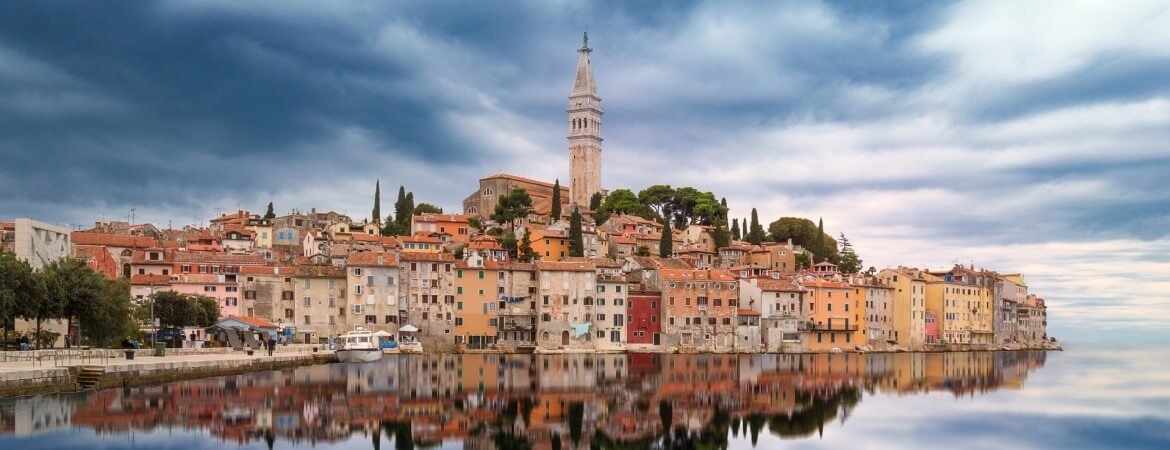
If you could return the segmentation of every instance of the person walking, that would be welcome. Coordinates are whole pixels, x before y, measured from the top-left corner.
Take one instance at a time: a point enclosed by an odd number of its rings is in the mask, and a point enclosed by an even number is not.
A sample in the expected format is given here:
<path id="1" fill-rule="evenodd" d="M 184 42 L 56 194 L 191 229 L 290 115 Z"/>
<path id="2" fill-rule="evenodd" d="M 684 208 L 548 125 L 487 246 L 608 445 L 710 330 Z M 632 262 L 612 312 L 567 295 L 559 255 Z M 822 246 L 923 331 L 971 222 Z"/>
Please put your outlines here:
<path id="1" fill-rule="evenodd" d="M 267 341 L 266 339 L 266 344 L 268 348 L 268 355 L 272 357 L 277 343 L 275 338 L 271 335 L 269 335 Z"/>

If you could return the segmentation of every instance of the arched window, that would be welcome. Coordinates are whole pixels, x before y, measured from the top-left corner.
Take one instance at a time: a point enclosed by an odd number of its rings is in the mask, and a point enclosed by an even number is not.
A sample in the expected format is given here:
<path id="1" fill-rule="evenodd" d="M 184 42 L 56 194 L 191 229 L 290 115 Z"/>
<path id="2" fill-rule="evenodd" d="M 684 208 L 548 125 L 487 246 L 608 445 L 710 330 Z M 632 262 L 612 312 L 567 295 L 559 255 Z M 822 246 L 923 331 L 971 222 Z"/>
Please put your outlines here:
<path id="1" fill-rule="evenodd" d="M 544 331 L 542 334 L 542 339 L 546 341 L 550 339 L 550 334 L 548 331 Z"/>

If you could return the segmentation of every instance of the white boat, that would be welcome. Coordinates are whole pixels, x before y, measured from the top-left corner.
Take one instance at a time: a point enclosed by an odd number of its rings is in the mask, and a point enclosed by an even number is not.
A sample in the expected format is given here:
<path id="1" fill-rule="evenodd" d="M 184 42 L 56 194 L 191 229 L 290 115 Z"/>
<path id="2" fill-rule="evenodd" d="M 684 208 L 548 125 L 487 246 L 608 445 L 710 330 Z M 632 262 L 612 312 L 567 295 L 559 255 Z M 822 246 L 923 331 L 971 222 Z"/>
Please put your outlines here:
<path id="1" fill-rule="evenodd" d="M 402 353 L 422 353 L 423 349 L 422 345 L 417 336 L 418 328 L 412 325 L 408 324 L 399 329 L 398 349 Z"/>
<path id="2" fill-rule="evenodd" d="M 383 356 L 383 352 L 379 346 L 377 337 L 370 331 L 360 327 L 341 336 L 341 348 L 335 352 L 340 362 L 370 362 L 379 360 Z"/>

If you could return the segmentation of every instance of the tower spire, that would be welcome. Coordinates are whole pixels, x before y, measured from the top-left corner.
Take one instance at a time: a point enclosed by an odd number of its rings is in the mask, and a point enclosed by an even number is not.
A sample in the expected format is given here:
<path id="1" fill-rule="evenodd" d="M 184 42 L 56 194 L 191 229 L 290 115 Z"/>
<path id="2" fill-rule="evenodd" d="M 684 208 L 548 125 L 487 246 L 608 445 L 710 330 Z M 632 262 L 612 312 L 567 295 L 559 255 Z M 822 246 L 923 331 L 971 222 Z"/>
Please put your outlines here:
<path id="1" fill-rule="evenodd" d="M 602 116 L 601 99 L 598 95 L 590 58 L 591 50 L 588 46 L 588 35 L 586 30 L 583 34 L 583 45 L 578 51 L 578 61 L 576 75 L 567 110 L 569 122 L 570 184 L 569 204 L 582 210 L 586 210 L 593 195 L 602 191 L 600 183 L 602 128 Z"/>

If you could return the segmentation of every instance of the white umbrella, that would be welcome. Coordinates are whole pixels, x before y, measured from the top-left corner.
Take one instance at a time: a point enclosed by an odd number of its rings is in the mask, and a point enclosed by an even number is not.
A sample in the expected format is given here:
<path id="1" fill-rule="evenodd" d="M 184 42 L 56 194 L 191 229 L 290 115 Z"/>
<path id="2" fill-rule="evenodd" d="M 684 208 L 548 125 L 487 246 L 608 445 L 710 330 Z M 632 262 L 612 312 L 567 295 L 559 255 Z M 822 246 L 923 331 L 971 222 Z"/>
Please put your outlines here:
<path id="1" fill-rule="evenodd" d="M 404 332 L 411 333 L 419 331 L 415 326 L 409 324 L 402 327 L 397 331 L 402 332 Z"/>
<path id="2" fill-rule="evenodd" d="M 381 337 L 385 337 L 392 336 L 392 333 L 382 330 L 376 331 L 378 332 L 373 333 L 374 336 Z"/>

